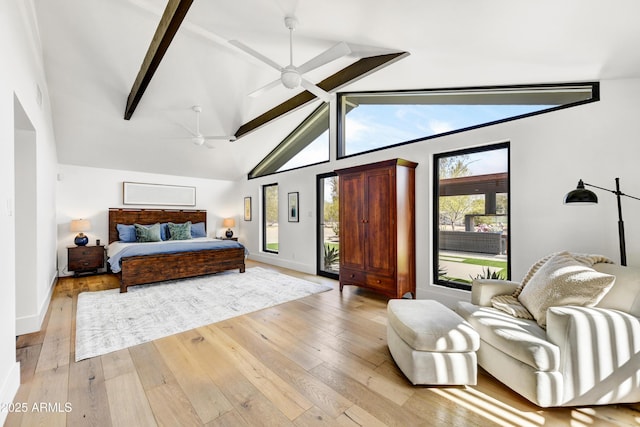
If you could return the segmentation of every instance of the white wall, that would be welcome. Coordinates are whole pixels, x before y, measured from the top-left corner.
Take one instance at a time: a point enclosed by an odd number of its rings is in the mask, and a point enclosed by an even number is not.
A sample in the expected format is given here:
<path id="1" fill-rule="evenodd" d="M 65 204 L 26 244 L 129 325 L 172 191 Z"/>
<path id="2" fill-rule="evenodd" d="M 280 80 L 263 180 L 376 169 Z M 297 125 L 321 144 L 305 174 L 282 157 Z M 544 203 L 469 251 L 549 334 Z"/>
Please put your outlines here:
<path id="1" fill-rule="evenodd" d="M 0 234 L 4 243 L 0 246 L 0 270 L 2 272 L 0 310 L 0 403 L 11 402 L 19 385 L 19 366 L 15 358 L 15 336 L 20 333 L 20 322 L 16 320 L 16 278 L 15 239 L 19 232 L 15 225 L 14 146 L 15 141 L 14 104 L 16 100 L 32 125 L 36 135 L 37 199 L 36 225 L 38 232 L 38 246 L 33 248 L 32 267 L 35 272 L 35 283 L 23 284 L 32 287 L 31 294 L 36 300 L 32 305 L 34 311 L 27 315 L 36 321 L 45 313 L 36 311 L 43 307 L 46 312 L 51 289 L 55 281 L 56 240 L 55 217 L 55 177 L 57 162 L 52 123 L 46 83 L 42 63 L 42 55 L 32 2 L 28 0 L 5 0 L 0 3 L 0 56 L 4 59 L 0 72 Z M 0 412 L 0 424 L 6 417 L 6 412 Z M 42 96 L 38 97 L 38 86 Z"/>
<path id="2" fill-rule="evenodd" d="M 210 236 L 220 236 L 223 231 L 222 218 L 235 216 L 237 225 L 240 220 L 239 210 L 231 204 L 233 182 L 184 177 L 85 167 L 60 164 L 58 170 L 57 195 L 58 262 L 59 276 L 71 275 L 67 270 L 67 246 L 72 246 L 75 234 L 69 230 L 71 219 L 84 218 L 90 220 L 92 229 L 87 233 L 91 244 L 95 244 L 95 239 L 100 239 L 102 244 L 108 244 L 108 209 L 124 207 L 133 208 L 165 208 L 204 209 L 208 211 L 207 231 Z M 123 205 L 123 181 L 188 186 L 196 186 L 196 207 L 143 206 Z"/>
<path id="3" fill-rule="evenodd" d="M 581 252 L 601 253 L 619 261 L 615 195 L 599 191 L 600 204 L 588 208 L 562 205 L 563 196 L 576 186 L 578 179 L 608 188 L 614 188 L 614 177 L 621 177 L 622 191 L 640 197 L 640 169 L 637 164 L 640 157 L 640 145 L 637 141 L 640 130 L 640 105 L 636 102 L 640 95 L 640 80 L 601 81 L 601 98 L 598 102 L 462 133 L 311 167 L 240 182 L 236 209 L 241 212 L 241 196 L 251 196 L 254 202 L 252 222 L 243 222 L 242 237 L 255 259 L 311 273 L 316 272 L 316 175 L 339 168 L 397 157 L 405 158 L 419 163 L 416 173 L 417 252 L 417 285 L 419 298 L 436 298 L 451 306 L 456 300 L 469 298 L 469 293 L 432 285 L 432 274 L 432 155 L 437 153 L 510 140 L 512 277 L 518 281 L 536 260 L 550 252 L 564 249 Z M 280 194 L 280 250 L 277 255 L 260 252 L 260 197 L 262 184 L 278 182 Z M 626 220 L 628 265 L 640 265 L 640 223 L 634 221 L 640 214 L 640 202 L 627 198 L 622 201 Z M 286 208 L 287 192 L 300 191 L 300 223 L 286 223 Z"/>

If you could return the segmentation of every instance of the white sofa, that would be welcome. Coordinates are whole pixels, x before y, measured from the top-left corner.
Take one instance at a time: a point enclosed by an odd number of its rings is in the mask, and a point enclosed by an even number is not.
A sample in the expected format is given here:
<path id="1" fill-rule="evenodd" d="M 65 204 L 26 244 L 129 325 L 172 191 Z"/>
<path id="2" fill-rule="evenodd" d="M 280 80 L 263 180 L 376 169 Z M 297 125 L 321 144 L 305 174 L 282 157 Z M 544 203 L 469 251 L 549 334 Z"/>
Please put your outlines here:
<path id="1" fill-rule="evenodd" d="M 548 308 L 546 330 L 542 328 L 535 321 L 515 317 L 491 307 L 491 298 L 496 295 L 512 293 L 518 286 L 517 282 L 494 280 L 477 280 L 473 282 L 471 302 L 458 302 L 457 311 L 480 334 L 480 346 L 477 354 L 478 364 L 496 378 L 540 407 L 593 405 L 636 402 L 640 401 L 640 269 L 600 263 L 593 266 L 594 270 L 616 276 L 614 285 L 595 307 L 569 306 Z"/>

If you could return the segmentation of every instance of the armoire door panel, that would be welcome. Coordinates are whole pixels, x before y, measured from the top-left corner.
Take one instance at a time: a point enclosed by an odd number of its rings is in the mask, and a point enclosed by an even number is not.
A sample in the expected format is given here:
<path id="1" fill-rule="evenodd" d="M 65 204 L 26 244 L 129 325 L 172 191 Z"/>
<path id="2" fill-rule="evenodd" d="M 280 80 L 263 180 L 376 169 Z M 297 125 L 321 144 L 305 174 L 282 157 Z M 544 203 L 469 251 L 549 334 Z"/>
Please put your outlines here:
<path id="1" fill-rule="evenodd" d="M 381 170 L 368 171 L 366 175 L 365 196 L 365 230 L 367 241 L 365 251 L 367 271 L 378 274 L 391 276 L 394 272 L 395 258 L 395 237 L 394 227 L 395 217 L 392 202 L 395 196 L 392 171 L 389 167 Z"/>
<path id="2" fill-rule="evenodd" d="M 364 208 L 362 201 L 364 196 L 363 181 L 363 174 L 355 174 L 340 177 L 340 257 L 342 266 L 349 268 L 363 269 L 365 264 L 365 255 L 364 246 L 365 242 L 364 231 Z"/>

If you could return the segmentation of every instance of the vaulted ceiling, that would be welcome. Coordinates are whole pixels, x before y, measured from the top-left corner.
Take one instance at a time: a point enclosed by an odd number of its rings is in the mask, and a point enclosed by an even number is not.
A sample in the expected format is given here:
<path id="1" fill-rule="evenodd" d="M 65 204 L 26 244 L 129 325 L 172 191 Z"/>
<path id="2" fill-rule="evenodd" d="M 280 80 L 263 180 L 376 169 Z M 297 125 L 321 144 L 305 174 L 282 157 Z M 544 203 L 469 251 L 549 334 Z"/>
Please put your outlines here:
<path id="1" fill-rule="evenodd" d="M 165 8 L 167 0 L 35 0 L 60 163 L 217 179 L 240 179 L 321 102 L 316 101 L 233 142 L 215 140 L 213 149 L 191 144 L 189 130 L 195 128 L 193 105 L 201 105 L 200 128 L 204 135 L 233 135 L 241 126 L 302 91 L 278 87 L 254 98 L 247 94 L 280 77 L 278 72 L 227 42 L 235 38 L 283 66 L 289 63 L 289 34 L 284 24 L 284 16 L 295 14 L 300 24 L 294 33 L 294 64 L 299 65 L 342 40 L 357 48 L 358 53 L 369 52 L 370 47 L 411 54 L 340 90 L 381 90 L 580 81 L 640 77 L 640 24 L 640 2 L 633 0 L 586 0 L 513 2 L 509 0 L 463 1 L 409 0 L 274 0 L 194 1 L 130 120 L 124 120 L 125 104 Z M 316 83 L 357 61 L 359 57 L 351 56 L 335 61 L 306 75 Z"/>

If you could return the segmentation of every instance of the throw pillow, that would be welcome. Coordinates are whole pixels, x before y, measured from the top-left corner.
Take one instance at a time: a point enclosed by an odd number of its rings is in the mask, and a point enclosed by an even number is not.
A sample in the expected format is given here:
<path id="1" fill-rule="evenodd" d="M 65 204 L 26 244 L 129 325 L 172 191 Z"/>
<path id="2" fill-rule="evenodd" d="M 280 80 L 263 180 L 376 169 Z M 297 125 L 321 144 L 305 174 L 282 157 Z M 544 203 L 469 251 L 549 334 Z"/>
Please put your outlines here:
<path id="1" fill-rule="evenodd" d="M 191 225 L 191 235 L 193 238 L 206 237 L 206 233 L 205 224 L 204 222 L 199 222 Z"/>
<path id="2" fill-rule="evenodd" d="M 168 224 L 166 223 L 161 223 L 160 226 L 160 232 L 161 240 L 166 241 L 164 240 L 168 240 L 169 236 L 168 235 Z"/>
<path id="3" fill-rule="evenodd" d="M 137 241 L 136 233 L 134 225 L 118 224 L 116 226 L 118 232 L 119 240 L 123 242 L 129 243 Z"/>
<path id="4" fill-rule="evenodd" d="M 517 298 L 511 295 L 498 295 L 491 298 L 491 305 L 495 308 L 505 312 L 515 317 L 520 318 L 531 320 L 535 320 L 529 312 L 518 300 Z"/>
<path id="5" fill-rule="evenodd" d="M 192 222 L 188 221 L 182 224 L 175 224 L 170 222 L 168 223 L 169 235 L 169 240 L 186 240 L 191 239 L 191 223 Z"/>
<path id="6" fill-rule="evenodd" d="M 566 251 L 554 255 L 535 272 L 518 297 L 519 302 L 530 312 L 541 327 L 546 328 L 546 312 L 549 307 L 566 305 L 593 306 L 599 302 L 613 285 L 615 276 L 598 272 L 579 261 Z"/>
<path id="7" fill-rule="evenodd" d="M 151 225 L 147 226 L 138 224 L 134 224 L 136 236 L 136 240 L 139 242 L 154 242 L 161 241 L 160 223 L 158 223 Z"/>

